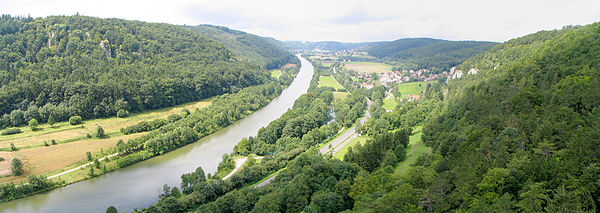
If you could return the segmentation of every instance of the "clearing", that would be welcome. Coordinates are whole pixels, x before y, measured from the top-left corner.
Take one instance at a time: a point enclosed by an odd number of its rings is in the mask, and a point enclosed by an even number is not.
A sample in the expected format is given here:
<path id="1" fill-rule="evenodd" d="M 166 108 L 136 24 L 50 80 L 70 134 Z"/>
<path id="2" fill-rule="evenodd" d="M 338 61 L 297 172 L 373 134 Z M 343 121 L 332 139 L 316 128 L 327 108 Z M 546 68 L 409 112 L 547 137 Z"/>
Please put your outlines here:
<path id="1" fill-rule="evenodd" d="M 344 89 L 344 87 L 336 81 L 333 77 L 329 76 L 320 76 L 319 79 L 318 83 L 318 87 L 331 87 L 337 90 L 340 89 Z"/>
<path id="2" fill-rule="evenodd" d="M 421 138 L 422 132 L 421 133 L 422 126 L 416 126 L 413 131 L 413 135 L 410 136 L 409 140 L 409 144 L 406 149 L 407 155 L 405 160 L 397 164 L 395 171 L 396 173 L 401 174 L 407 171 L 420 155 L 431 152 L 431 148 L 427 146 L 422 142 Z"/>
<path id="3" fill-rule="evenodd" d="M 383 108 L 390 111 L 394 110 L 397 105 L 397 102 L 394 96 L 392 95 L 389 96 L 383 99 Z"/>
<path id="4" fill-rule="evenodd" d="M 401 96 L 401 98 L 407 98 L 409 94 L 410 95 L 421 95 L 422 92 L 426 90 L 427 86 L 427 84 L 431 82 L 432 81 L 427 81 L 423 82 L 414 82 L 398 84 L 398 88 L 400 92 Z"/>
<path id="5" fill-rule="evenodd" d="M 336 153 L 335 152 L 334 158 L 338 159 L 343 160 L 344 156 L 348 151 L 348 148 L 356 146 L 358 144 L 363 144 L 370 138 L 367 136 L 360 136 L 353 139 L 353 140 L 341 149 Z"/>
<path id="6" fill-rule="evenodd" d="M 282 74 L 281 70 L 277 69 L 273 70 L 271 72 L 271 77 L 276 78 L 280 78 L 278 77 Z"/>
<path id="7" fill-rule="evenodd" d="M 388 72 L 392 70 L 392 66 L 387 64 L 374 62 L 348 62 L 344 63 L 344 65 L 347 69 L 353 70 L 359 73 L 379 73 Z"/>

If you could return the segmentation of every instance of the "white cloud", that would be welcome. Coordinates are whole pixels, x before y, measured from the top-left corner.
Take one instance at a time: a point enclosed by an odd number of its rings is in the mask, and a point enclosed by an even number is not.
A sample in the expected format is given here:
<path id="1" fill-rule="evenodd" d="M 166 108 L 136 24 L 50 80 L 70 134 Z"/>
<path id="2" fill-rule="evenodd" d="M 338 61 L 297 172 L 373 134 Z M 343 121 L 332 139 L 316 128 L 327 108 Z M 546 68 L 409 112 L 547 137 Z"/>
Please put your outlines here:
<path id="1" fill-rule="evenodd" d="M 260 35 L 273 37 L 282 40 L 331 40 L 356 42 L 363 41 L 392 40 L 405 37 L 431 37 L 458 40 L 486 40 L 501 41 L 546 29 L 553 29 L 568 25 L 578 25 L 589 24 L 600 20 L 600 0 L 507 0 L 501 1 L 467 0 L 450 1 L 446 0 L 414 0 L 410 1 L 398 0 L 372 0 L 368 1 L 350 0 L 304 0 L 300 1 L 268 0 L 172 0 L 166 1 L 148 0 L 101 0 L 93 1 L 71 0 L 0 0 L 1 12 L 15 15 L 30 15 L 34 17 L 44 17 L 50 15 L 72 15 L 78 12 L 83 15 L 116 18 L 189 25 L 206 24 L 222 25 Z"/>

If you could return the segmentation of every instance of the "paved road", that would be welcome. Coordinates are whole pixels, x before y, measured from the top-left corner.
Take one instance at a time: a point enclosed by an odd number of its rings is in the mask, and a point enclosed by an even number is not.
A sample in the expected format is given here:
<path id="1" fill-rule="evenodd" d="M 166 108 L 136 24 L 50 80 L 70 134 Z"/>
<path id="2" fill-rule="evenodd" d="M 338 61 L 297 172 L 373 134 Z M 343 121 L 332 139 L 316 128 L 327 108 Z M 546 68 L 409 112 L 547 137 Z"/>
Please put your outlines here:
<path id="1" fill-rule="evenodd" d="M 324 154 L 330 150 L 333 149 L 332 154 L 335 154 L 355 138 L 359 136 L 360 135 L 355 132 L 355 128 L 353 127 L 343 134 L 341 135 L 337 138 L 332 141 L 324 147 L 320 149 L 320 154 Z M 365 123 L 367 119 L 371 117 L 369 111 L 371 107 L 371 100 L 367 98 L 367 101 L 368 109 L 365 115 L 360 121 L 361 125 Z M 274 174 L 274 176 L 254 186 L 254 188 L 259 188 L 264 186 L 268 184 L 278 176 Z M 234 169 L 235 172 L 238 168 L 236 164 L 236 169 Z M 336 147 L 336 145 L 342 143 L 341 145 Z M 329 148 L 330 146 L 331 144 L 331 148 Z"/>
<path id="2" fill-rule="evenodd" d="M 275 175 L 272 177 L 260 183 L 253 187 L 255 188 L 259 188 L 264 186 L 268 184 L 278 176 L 278 175 L 279 174 Z"/>
<path id="3" fill-rule="evenodd" d="M 222 180 L 226 180 L 227 179 L 237 172 L 241 167 L 247 160 L 247 157 L 242 158 L 236 159 L 236 164 L 234 170 L 224 177 L 223 176 Z M 261 159 L 265 157 L 260 156 L 262 157 L 254 157 L 254 159 Z"/>
<path id="4" fill-rule="evenodd" d="M 355 127 L 353 127 L 347 131 L 343 134 L 333 140 L 328 144 L 322 148 L 320 149 L 320 153 L 323 154 L 328 153 L 326 152 L 332 151 L 332 155 L 336 153 L 349 143 L 355 138 L 359 136 L 360 135 L 356 133 Z M 368 118 L 372 117 L 371 116 L 369 111 L 371 107 L 371 101 L 367 97 L 367 101 L 368 109 L 364 116 L 360 121 L 361 125 L 364 125 Z M 338 144 L 342 144 L 340 145 L 338 147 Z"/>

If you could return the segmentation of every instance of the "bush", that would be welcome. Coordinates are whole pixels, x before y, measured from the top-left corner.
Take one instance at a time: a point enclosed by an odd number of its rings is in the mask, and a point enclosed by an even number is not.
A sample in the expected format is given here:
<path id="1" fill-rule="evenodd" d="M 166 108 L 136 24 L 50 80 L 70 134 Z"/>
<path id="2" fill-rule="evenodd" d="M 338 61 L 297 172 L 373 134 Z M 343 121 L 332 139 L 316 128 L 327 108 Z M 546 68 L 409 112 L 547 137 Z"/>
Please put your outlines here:
<path id="1" fill-rule="evenodd" d="M 32 118 L 33 119 L 29 120 L 29 126 L 32 131 L 33 131 L 37 130 L 37 128 L 39 124 L 37 120 L 38 119 Z"/>
<path id="2" fill-rule="evenodd" d="M 0 158 L 0 162 L 5 161 L 5 158 L 1 157 Z"/>
<path id="3" fill-rule="evenodd" d="M 19 176 L 23 174 L 24 172 L 22 167 L 22 163 L 18 158 L 14 158 L 11 163 L 11 170 L 14 176 Z"/>
<path id="4" fill-rule="evenodd" d="M 92 160 L 92 155 L 90 151 L 87 151 L 86 154 L 88 161 L 92 161 L 93 159 Z"/>
<path id="5" fill-rule="evenodd" d="M 57 145 L 57 141 L 54 139 L 51 140 L 52 145 Z"/>
<path id="6" fill-rule="evenodd" d="M 11 129 L 7 129 L 0 134 L 3 135 L 10 135 L 17 134 L 23 132 L 19 129 L 17 128 L 13 128 Z"/>
<path id="7" fill-rule="evenodd" d="M 73 116 L 69 118 L 69 123 L 72 125 L 77 125 L 82 123 L 82 121 L 83 121 L 81 116 Z"/>
<path id="8" fill-rule="evenodd" d="M 117 116 L 119 118 L 124 118 L 129 116 L 129 112 L 127 110 L 121 109 L 119 111 L 118 109 Z"/>
<path id="9" fill-rule="evenodd" d="M 130 165 L 147 159 L 153 156 L 152 153 L 151 153 L 147 151 L 141 151 L 136 153 L 128 155 L 122 158 L 118 159 L 117 163 L 118 167 L 122 168 Z"/>
<path id="10" fill-rule="evenodd" d="M 92 135 L 88 133 L 86 136 L 88 138 L 92 138 Z"/>
<path id="11" fill-rule="evenodd" d="M 50 145 L 46 142 L 48 141 L 44 141 L 44 146 L 48 146 Z"/>
<path id="12" fill-rule="evenodd" d="M 105 138 L 106 136 L 104 129 L 100 126 L 97 126 L 95 136 L 98 138 Z"/>
<path id="13" fill-rule="evenodd" d="M 10 143 L 10 147 L 12 151 L 16 151 L 19 150 L 15 147 L 14 143 Z"/>

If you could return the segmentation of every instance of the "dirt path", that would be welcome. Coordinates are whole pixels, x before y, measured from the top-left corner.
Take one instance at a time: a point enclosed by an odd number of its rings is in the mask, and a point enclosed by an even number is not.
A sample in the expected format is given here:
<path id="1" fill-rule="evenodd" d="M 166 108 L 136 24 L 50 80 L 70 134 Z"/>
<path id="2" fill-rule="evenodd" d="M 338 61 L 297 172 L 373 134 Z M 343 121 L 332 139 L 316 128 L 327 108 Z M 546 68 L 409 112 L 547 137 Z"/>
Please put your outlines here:
<path id="1" fill-rule="evenodd" d="M 247 160 L 247 157 L 242 158 L 236 159 L 236 164 L 234 170 L 228 174 L 224 177 L 223 176 L 222 180 L 226 180 L 227 179 L 237 172 L 241 167 Z M 261 159 L 265 157 L 263 157 L 254 157 L 254 159 Z"/>
<path id="2" fill-rule="evenodd" d="M 94 162 L 90 162 L 90 163 L 85 164 L 74 168 L 61 173 L 57 174 L 47 177 L 47 179 L 49 179 L 64 175 L 77 170 L 88 166 L 94 164 Z M 102 161 L 108 158 L 113 157 L 119 154 L 117 153 L 111 155 L 98 159 L 98 161 Z"/>

